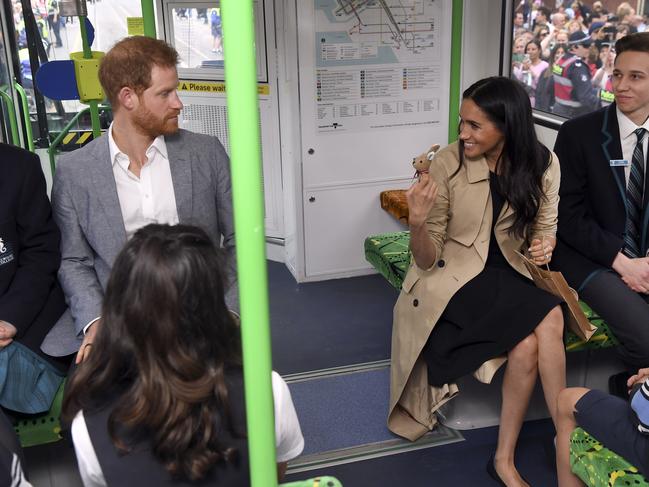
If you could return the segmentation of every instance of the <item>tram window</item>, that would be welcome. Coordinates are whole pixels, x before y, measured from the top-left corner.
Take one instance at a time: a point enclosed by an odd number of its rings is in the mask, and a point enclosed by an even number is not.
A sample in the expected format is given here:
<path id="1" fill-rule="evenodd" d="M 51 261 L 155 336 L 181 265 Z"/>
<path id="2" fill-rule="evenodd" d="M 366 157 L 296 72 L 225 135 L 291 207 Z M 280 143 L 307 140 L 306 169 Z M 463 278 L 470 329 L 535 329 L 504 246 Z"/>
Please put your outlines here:
<path id="1" fill-rule="evenodd" d="M 610 78 L 615 57 L 614 42 L 629 33 L 649 30 L 649 17 L 646 12 L 636 12 L 637 1 L 625 2 L 619 0 L 589 1 L 543 0 L 513 0 L 511 5 L 512 23 L 511 51 L 509 55 L 510 65 L 510 76 L 524 84 L 534 109 L 567 118 L 571 118 L 610 104 L 613 100 Z M 582 36 L 576 32 L 583 32 L 583 43 L 575 50 L 584 67 L 578 76 L 569 77 L 570 65 L 569 40 Z M 571 87 L 572 82 L 583 83 L 588 87 L 581 86 L 580 92 L 584 94 L 577 97 Z"/>
<path id="2" fill-rule="evenodd" d="M 224 80 L 224 65 L 221 9 L 219 1 L 202 2 L 193 0 L 186 1 L 178 0 L 166 4 L 165 15 L 165 25 L 170 33 L 169 37 L 180 56 L 179 70 L 182 77 L 196 78 L 200 79 L 207 78 Z M 257 43 L 261 48 L 257 50 L 257 67 L 259 81 L 266 82 L 267 76 L 265 54 L 265 33 L 264 29 L 262 1 L 254 1 L 256 25 Z"/>
<path id="3" fill-rule="evenodd" d="M 38 30 L 48 61 L 70 59 L 70 53 L 82 51 L 82 44 L 78 17 L 60 17 L 57 0 L 32 0 L 31 4 Z M 131 0 L 87 0 L 88 18 L 96 30 L 91 48 L 96 51 L 107 51 L 115 42 L 128 35 L 126 17 L 141 17 L 141 3 Z M 20 72 L 17 78 L 21 80 L 27 94 L 30 113 L 35 114 L 36 106 L 34 99 L 32 75 L 27 47 L 27 30 L 20 0 L 12 0 L 13 8 L 13 19 L 17 40 L 18 55 L 20 63 Z M 71 117 L 86 106 L 77 101 L 71 100 L 56 102 L 46 98 L 45 103 L 49 130 L 55 132 L 61 129 Z"/>

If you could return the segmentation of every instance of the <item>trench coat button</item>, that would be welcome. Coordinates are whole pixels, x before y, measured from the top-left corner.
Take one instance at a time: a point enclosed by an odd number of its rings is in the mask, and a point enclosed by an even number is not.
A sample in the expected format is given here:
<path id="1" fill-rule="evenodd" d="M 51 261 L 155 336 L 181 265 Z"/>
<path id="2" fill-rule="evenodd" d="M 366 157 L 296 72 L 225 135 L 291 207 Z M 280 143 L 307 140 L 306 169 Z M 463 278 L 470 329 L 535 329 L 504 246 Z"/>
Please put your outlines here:
<path id="1" fill-rule="evenodd" d="M 437 266 L 440 268 L 443 268 L 445 265 L 445 261 L 442 259 L 441 259 L 437 262 Z"/>
<path id="2" fill-rule="evenodd" d="M 419 306 L 417 305 L 419 304 L 418 299 L 414 299 L 413 302 L 413 306 L 415 307 Z"/>

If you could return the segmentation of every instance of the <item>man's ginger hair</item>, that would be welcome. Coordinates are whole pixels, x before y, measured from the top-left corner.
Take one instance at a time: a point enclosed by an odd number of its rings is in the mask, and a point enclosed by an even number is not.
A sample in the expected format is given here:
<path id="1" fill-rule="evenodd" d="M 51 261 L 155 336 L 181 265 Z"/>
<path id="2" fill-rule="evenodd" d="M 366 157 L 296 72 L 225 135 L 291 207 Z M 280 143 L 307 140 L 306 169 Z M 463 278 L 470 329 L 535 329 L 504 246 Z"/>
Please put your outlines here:
<path id="1" fill-rule="evenodd" d="M 99 72 L 99 79 L 107 97 L 114 109 L 118 108 L 118 94 L 123 87 L 131 87 L 138 95 L 151 86 L 151 73 L 154 66 L 163 67 L 177 67 L 179 56 L 176 50 L 164 41 L 142 36 L 133 36 L 124 38 L 115 44 L 106 54 L 100 63 Z"/>

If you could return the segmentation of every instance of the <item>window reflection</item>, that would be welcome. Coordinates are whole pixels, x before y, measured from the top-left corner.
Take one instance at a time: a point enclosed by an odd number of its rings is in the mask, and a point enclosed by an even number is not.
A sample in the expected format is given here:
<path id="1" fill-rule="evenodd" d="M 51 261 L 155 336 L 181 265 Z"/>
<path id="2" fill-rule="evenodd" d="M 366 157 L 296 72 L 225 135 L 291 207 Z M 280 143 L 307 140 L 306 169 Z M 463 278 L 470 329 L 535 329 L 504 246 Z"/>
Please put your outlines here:
<path id="1" fill-rule="evenodd" d="M 194 8 L 176 7 L 171 10 L 174 36 L 174 44 L 181 58 L 179 67 L 186 68 L 223 68 L 222 30 L 221 9 L 216 7 L 208 8 Z"/>
<path id="2" fill-rule="evenodd" d="M 613 102 L 610 78 L 615 57 L 614 45 L 616 40 L 630 33 L 646 31 L 649 20 L 643 12 L 636 12 L 631 3 L 611 0 L 607 1 L 515 0 L 512 21 L 511 76 L 524 84 L 533 108 L 569 118 L 606 106 Z"/>

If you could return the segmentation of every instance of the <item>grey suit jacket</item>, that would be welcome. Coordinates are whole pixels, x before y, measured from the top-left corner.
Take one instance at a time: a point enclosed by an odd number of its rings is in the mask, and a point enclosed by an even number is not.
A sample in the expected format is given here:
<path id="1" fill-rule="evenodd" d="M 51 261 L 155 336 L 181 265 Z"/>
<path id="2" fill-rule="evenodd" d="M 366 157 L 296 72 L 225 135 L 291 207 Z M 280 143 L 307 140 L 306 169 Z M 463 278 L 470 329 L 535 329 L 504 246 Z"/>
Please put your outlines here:
<path id="1" fill-rule="evenodd" d="M 82 339 L 83 327 L 100 315 L 103 297 L 113 262 L 127 240 L 111 163 L 108 136 L 104 135 L 82 148 L 61 157 L 54 176 L 52 203 L 54 217 L 60 229 L 62 261 L 59 273 L 59 279 L 65 294 L 69 309 L 48 334 L 41 347 L 44 352 L 57 357 L 77 352 Z M 223 147 L 216 137 L 180 130 L 177 134 L 165 137 L 179 219 L 180 223 L 201 226 L 217 244 L 221 243 L 229 255 L 226 273 L 229 286 L 225 301 L 230 309 L 238 311 L 238 295 L 236 277 L 234 226 L 232 211 L 229 159 Z"/>

